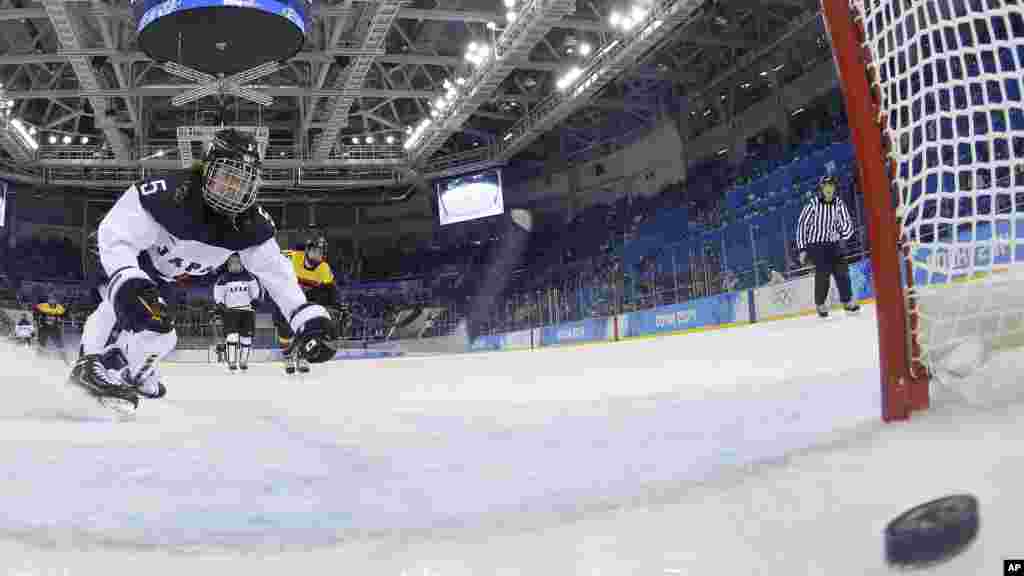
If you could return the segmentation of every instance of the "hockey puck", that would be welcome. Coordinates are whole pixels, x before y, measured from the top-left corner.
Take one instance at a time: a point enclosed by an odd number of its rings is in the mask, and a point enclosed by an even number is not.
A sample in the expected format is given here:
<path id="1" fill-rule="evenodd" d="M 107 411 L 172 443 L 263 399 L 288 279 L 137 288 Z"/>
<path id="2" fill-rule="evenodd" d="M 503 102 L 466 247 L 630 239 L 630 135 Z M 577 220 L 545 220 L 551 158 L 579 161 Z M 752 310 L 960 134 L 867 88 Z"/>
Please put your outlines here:
<path id="1" fill-rule="evenodd" d="M 885 553 L 887 564 L 904 568 L 919 568 L 945 562 L 962 552 L 975 538 L 979 529 L 979 505 L 976 497 L 968 494 L 958 494 L 930 501 L 910 509 L 888 523 L 885 532 Z"/>

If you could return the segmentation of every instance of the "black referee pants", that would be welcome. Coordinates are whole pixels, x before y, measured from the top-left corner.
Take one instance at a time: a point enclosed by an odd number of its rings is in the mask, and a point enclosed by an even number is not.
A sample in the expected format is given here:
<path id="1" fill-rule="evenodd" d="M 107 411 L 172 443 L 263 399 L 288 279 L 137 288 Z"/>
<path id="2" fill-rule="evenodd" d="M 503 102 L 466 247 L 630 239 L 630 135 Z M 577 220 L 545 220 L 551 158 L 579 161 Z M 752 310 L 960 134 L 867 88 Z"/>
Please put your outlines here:
<path id="1" fill-rule="evenodd" d="M 842 261 L 839 244 L 830 242 L 826 243 L 808 245 L 806 249 L 808 256 L 815 265 L 815 305 L 820 306 L 825 303 L 829 291 L 831 278 L 834 277 L 840 294 L 840 301 L 845 304 L 852 300 L 852 288 L 847 264 Z"/>

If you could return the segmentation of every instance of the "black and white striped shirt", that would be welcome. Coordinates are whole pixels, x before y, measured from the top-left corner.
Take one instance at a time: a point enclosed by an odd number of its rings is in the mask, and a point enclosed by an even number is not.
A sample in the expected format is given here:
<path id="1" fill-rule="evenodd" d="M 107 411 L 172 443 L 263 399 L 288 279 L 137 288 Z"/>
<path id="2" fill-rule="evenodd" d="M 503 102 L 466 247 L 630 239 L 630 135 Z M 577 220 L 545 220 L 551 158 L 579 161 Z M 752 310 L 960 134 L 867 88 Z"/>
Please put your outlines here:
<path id="1" fill-rule="evenodd" d="M 820 197 L 814 197 L 802 211 L 799 217 L 797 233 L 797 244 L 798 250 L 802 251 L 810 244 L 833 243 L 851 238 L 854 231 L 853 222 L 845 203 L 836 196 L 831 203 L 824 203 Z"/>

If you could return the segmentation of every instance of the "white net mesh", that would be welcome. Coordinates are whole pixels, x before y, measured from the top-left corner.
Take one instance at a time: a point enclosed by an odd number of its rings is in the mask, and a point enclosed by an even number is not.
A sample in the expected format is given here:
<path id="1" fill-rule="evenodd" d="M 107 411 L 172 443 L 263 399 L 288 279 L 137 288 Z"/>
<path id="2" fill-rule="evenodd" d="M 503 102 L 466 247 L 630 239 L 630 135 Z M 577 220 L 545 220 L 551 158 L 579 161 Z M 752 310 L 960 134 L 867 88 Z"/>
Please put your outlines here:
<path id="1" fill-rule="evenodd" d="M 919 346 L 914 357 L 935 373 L 949 368 L 948 361 L 957 349 L 984 350 L 979 366 L 995 350 L 1011 349 L 1024 342 L 1024 222 L 1019 215 L 1024 208 L 1024 103 L 1021 96 L 1024 73 L 1024 5 L 1016 0 L 851 0 L 852 9 L 861 17 L 865 46 L 870 56 L 869 73 L 875 87 L 902 224 L 901 237 L 912 273 L 913 287 L 908 293 L 908 311 L 918 324 L 911 330 Z"/>

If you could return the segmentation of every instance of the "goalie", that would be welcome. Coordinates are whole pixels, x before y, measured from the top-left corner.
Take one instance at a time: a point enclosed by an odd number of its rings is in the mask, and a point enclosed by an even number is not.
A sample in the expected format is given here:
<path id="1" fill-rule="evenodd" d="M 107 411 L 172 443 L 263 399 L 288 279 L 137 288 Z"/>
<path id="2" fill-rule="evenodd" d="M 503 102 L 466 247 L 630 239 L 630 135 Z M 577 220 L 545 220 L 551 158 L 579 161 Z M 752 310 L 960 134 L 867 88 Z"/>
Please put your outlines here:
<path id="1" fill-rule="evenodd" d="M 224 344 L 229 370 L 233 372 L 239 368 L 244 371 L 248 369 L 248 360 L 251 352 L 255 321 L 254 301 L 258 300 L 261 292 L 258 281 L 244 269 L 239 255 L 235 253 L 229 257 L 226 272 L 219 277 L 214 287 L 214 300 L 223 323 Z"/>

